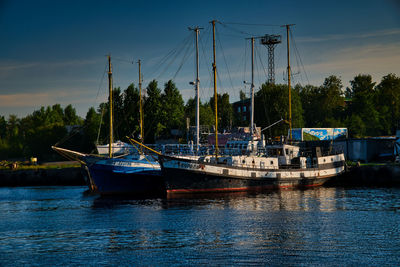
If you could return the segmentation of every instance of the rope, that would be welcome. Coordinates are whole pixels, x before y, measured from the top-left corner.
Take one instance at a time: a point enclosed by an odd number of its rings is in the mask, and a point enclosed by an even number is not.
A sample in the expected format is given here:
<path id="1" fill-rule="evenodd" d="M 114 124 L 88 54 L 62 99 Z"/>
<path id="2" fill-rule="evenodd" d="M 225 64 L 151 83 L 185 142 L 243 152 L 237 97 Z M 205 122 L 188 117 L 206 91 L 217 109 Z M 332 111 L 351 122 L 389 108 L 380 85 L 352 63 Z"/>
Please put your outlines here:
<path id="1" fill-rule="evenodd" d="M 255 24 L 247 23 L 231 22 L 224 22 L 224 24 L 238 25 L 251 26 L 268 26 L 277 27 L 281 27 L 281 25 L 267 24 Z"/>
<path id="2" fill-rule="evenodd" d="M 294 37 L 292 33 L 292 31 L 290 28 L 290 34 L 293 44 L 293 45 L 295 49 L 295 54 L 296 54 L 301 65 L 305 75 L 307 82 L 307 84 L 310 84 L 307 73 L 303 64 L 299 51 L 298 51 L 296 43 Z"/>
<path id="3" fill-rule="evenodd" d="M 190 43 L 187 43 L 187 45 L 185 53 L 177 70 L 174 76 L 173 75 L 173 79 L 174 81 L 176 77 L 180 71 L 183 65 L 186 61 L 188 57 L 192 54 L 193 54 L 193 50 L 189 48 L 191 48 L 191 47 Z M 189 52 L 190 51 L 192 52 Z"/>
<path id="4" fill-rule="evenodd" d="M 218 42 L 219 45 L 223 56 L 224 61 L 227 71 L 229 79 L 232 89 L 233 91 L 234 89 L 234 88 L 230 74 L 229 68 L 228 66 L 224 52 L 224 50 L 220 40 L 220 39 L 221 38 L 217 38 Z M 218 37 L 219 37 L 219 33 L 218 30 L 216 31 L 217 37 Z"/>
<path id="5" fill-rule="evenodd" d="M 258 57 L 264 72 L 266 78 L 267 77 L 268 77 L 265 66 L 264 67 L 263 62 L 260 54 L 261 54 L 258 49 L 256 45 L 255 48 L 255 49 L 257 53 L 256 53 Z"/>

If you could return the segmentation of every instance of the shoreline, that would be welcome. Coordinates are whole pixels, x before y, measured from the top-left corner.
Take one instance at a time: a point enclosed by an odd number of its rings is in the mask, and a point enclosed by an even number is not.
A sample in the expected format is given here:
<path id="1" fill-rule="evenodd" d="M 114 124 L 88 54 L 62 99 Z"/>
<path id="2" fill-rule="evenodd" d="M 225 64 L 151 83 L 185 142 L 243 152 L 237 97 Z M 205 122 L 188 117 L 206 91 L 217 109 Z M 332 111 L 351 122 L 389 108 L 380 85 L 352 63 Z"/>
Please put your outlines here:
<path id="1" fill-rule="evenodd" d="M 80 165 L 70 164 L 65 164 L 63 165 L 47 165 L 27 166 L 19 167 L 16 169 L 0 169 L 0 187 L 4 187 L 11 186 L 9 187 L 26 186 L 38 186 L 57 185 L 61 186 L 74 185 L 78 186 L 82 185 L 86 185 L 83 171 Z"/>
<path id="2" fill-rule="evenodd" d="M 86 185 L 85 177 L 86 173 L 85 169 L 78 163 L 74 162 L 58 162 L 56 163 L 48 163 L 40 165 L 36 165 L 20 166 L 15 169 L 5 168 L 0 168 L 0 187 L 37 186 L 65 186 L 74 185 L 79 186 Z M 396 187 L 400 187 L 400 164 L 366 164 L 358 166 L 352 166 L 343 174 L 332 179 L 325 184 L 327 186 L 358 186 L 377 187 L 381 186 Z"/>

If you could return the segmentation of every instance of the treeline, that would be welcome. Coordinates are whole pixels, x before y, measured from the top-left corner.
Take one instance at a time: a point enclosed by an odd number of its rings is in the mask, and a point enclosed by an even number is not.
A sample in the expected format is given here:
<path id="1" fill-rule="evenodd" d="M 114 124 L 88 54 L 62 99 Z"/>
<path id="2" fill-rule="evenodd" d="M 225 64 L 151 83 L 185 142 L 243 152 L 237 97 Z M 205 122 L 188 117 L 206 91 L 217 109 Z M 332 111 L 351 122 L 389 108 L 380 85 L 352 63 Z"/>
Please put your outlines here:
<path id="1" fill-rule="evenodd" d="M 291 90 L 292 106 L 292 122 L 294 128 L 307 127 L 348 127 L 349 135 L 356 138 L 371 136 L 394 135 L 399 126 L 400 116 L 400 78 L 393 74 L 389 74 L 383 77 L 379 84 L 372 82 L 372 76 L 359 74 L 350 81 L 350 86 L 344 89 L 341 79 L 336 76 L 327 77 L 321 86 L 308 85 L 304 86 L 297 85 Z M 267 126 L 281 118 L 288 119 L 288 91 L 286 85 L 279 85 L 263 84 L 255 96 L 255 121 L 260 126 Z M 268 135 L 275 136 L 287 132 L 287 125 L 282 124 L 268 130 Z"/>
<path id="2" fill-rule="evenodd" d="M 308 85 L 304 86 L 297 85 L 291 90 L 292 122 L 294 128 L 307 127 L 348 127 L 350 137 L 394 135 L 400 120 L 400 78 L 393 74 L 388 74 L 377 84 L 373 83 L 371 75 L 359 75 L 350 81 L 350 86 L 344 89 L 341 79 L 335 76 L 328 77 L 321 86 Z M 109 103 L 101 103 L 96 111 L 93 107 L 88 110 L 85 119 L 78 117 L 74 108 L 70 104 L 64 109 L 58 104 L 37 110 L 21 120 L 13 114 L 7 119 L 0 115 L 0 159 L 37 156 L 41 161 L 55 159 L 55 155 L 50 146 L 58 143 L 62 147 L 84 152 L 94 152 L 96 141 L 107 143 L 109 132 Z M 144 118 L 144 143 L 152 143 L 159 139 L 177 138 L 171 130 L 177 129 L 186 136 L 187 117 L 191 125 L 195 125 L 195 101 L 192 97 L 185 103 L 176 85 L 171 80 L 164 84 L 162 91 L 159 87 L 157 81 L 153 80 L 148 84 L 143 102 Z M 132 83 L 124 91 L 117 87 L 113 91 L 114 115 L 114 140 L 123 139 L 128 135 L 139 139 L 139 89 Z M 288 85 L 263 83 L 255 93 L 255 123 L 261 127 L 265 127 L 281 119 L 288 119 Z M 248 126 L 249 122 L 243 119 L 243 114 L 237 113 L 230 102 L 229 94 L 218 95 L 219 132 L 238 126 Z M 200 104 L 200 125 L 214 125 L 214 96 L 209 101 Z M 268 138 L 287 134 L 288 124 L 281 123 L 263 132 Z M 247 101 L 244 93 L 240 92 L 241 100 Z"/>

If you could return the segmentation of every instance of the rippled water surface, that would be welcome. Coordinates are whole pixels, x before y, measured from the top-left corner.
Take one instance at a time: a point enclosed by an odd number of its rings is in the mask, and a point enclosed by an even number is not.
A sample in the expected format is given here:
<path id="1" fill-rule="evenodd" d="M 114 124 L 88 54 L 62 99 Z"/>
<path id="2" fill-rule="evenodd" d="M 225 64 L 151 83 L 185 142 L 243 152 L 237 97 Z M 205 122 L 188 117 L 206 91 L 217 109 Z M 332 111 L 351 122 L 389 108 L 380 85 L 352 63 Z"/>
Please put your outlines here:
<path id="1" fill-rule="evenodd" d="M 51 266 L 58 265 L 116 265 L 120 266 L 145 265 L 298 265 L 348 266 L 357 264 L 398 266 L 400 262 L 400 189 L 370 188 L 345 189 L 333 188 L 321 188 L 310 190 L 278 191 L 259 194 L 206 195 L 189 198 L 161 199 L 127 199 L 105 198 L 85 194 L 86 187 L 25 187 L 21 188 L 0 188 L 0 266 L 43 265 Z"/>

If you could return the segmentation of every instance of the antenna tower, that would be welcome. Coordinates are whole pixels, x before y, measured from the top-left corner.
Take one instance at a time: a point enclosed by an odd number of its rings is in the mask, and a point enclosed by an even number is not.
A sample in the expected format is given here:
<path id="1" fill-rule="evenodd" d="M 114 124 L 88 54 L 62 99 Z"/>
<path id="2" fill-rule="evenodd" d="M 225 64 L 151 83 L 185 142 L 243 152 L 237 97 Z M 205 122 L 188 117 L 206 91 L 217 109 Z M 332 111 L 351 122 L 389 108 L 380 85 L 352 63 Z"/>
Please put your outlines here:
<path id="1" fill-rule="evenodd" d="M 266 35 L 260 39 L 260 43 L 268 47 L 268 83 L 274 84 L 275 82 L 275 76 L 274 57 L 274 49 L 277 44 L 281 43 L 281 35 Z"/>

